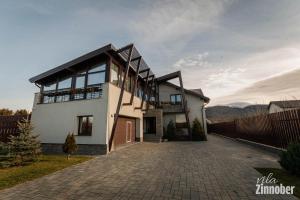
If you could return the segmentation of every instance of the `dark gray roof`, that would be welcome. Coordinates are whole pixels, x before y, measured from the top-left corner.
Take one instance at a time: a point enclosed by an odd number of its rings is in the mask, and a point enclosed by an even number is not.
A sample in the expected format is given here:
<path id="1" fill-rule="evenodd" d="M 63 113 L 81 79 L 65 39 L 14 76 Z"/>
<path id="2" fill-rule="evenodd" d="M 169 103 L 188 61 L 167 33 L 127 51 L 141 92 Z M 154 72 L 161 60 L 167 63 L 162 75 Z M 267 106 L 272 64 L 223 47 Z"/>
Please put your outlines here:
<path id="1" fill-rule="evenodd" d="M 208 97 L 204 96 L 202 90 L 200 89 L 196 89 L 196 92 L 195 89 L 190 90 L 186 89 L 184 89 L 185 93 L 193 95 L 199 97 L 204 100 L 205 103 L 209 103 L 210 99 Z M 177 89 L 181 89 L 180 88 L 179 86 L 169 82 L 167 82 L 163 83 L 163 84 L 173 87 Z"/>
<path id="2" fill-rule="evenodd" d="M 40 74 L 29 79 L 30 82 L 34 83 L 39 81 L 45 78 L 60 72 L 80 63 L 100 55 L 106 53 L 110 53 L 114 54 L 118 56 L 125 61 L 128 57 L 129 50 L 125 50 L 120 52 L 120 53 L 117 52 L 117 48 L 111 44 L 108 44 L 98 49 L 81 56 L 66 63 Z M 142 57 L 140 64 L 140 70 L 146 69 L 149 68 L 143 58 Z M 139 57 L 141 55 L 135 47 L 133 48 L 132 59 Z M 131 67 L 135 69 L 137 68 L 137 66 L 138 60 L 131 62 Z M 141 76 L 144 78 L 146 75 L 146 73 L 142 73 Z M 149 75 L 153 75 L 153 71 L 152 73 L 151 69 Z"/>
<path id="3" fill-rule="evenodd" d="M 274 104 L 280 107 L 281 108 L 300 108 L 300 100 L 289 100 L 285 101 L 271 101 L 269 105 L 270 106 L 272 104 Z"/>

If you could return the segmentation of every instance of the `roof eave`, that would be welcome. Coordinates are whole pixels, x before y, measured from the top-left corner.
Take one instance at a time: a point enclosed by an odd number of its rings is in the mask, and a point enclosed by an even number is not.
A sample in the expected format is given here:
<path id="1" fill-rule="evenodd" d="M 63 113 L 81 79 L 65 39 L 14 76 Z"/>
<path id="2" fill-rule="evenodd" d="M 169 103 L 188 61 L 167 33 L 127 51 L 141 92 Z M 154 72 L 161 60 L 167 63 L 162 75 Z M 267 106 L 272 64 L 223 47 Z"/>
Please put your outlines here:
<path id="1" fill-rule="evenodd" d="M 30 82 L 33 83 L 39 82 L 41 80 L 45 78 L 61 71 L 75 65 L 80 63 L 88 59 L 92 58 L 110 50 L 112 50 L 116 51 L 116 49 L 112 44 L 108 44 L 98 49 L 86 54 L 79 57 L 68 62 L 57 67 L 40 74 L 29 79 Z"/>

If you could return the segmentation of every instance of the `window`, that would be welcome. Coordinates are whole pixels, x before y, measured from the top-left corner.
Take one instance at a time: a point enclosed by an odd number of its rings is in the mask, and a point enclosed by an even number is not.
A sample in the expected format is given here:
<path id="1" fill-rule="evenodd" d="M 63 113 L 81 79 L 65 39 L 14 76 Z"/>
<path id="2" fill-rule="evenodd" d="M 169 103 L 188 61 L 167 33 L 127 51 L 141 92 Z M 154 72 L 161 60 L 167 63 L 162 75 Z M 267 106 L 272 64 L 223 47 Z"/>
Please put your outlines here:
<path id="1" fill-rule="evenodd" d="M 47 104 L 48 103 L 54 103 L 55 97 L 53 96 L 44 95 L 43 98 L 43 103 Z"/>
<path id="2" fill-rule="evenodd" d="M 132 76 L 128 74 L 128 75 L 125 82 L 125 90 L 131 92 L 132 86 Z"/>
<path id="3" fill-rule="evenodd" d="M 92 134 L 93 117 L 94 116 L 79 116 L 78 119 L 78 123 L 79 121 L 78 126 L 79 124 L 78 129 L 78 135 L 81 136 L 91 136 Z"/>
<path id="4" fill-rule="evenodd" d="M 97 72 L 101 71 L 105 71 L 106 69 L 106 65 L 107 64 L 103 63 L 92 67 L 88 72 L 89 73 Z"/>
<path id="5" fill-rule="evenodd" d="M 56 89 L 56 83 L 54 83 L 50 85 L 44 85 L 44 91 L 55 91 Z"/>
<path id="6" fill-rule="evenodd" d="M 67 89 L 71 88 L 71 86 L 72 78 L 68 78 L 68 79 L 63 80 L 58 83 L 58 89 Z"/>
<path id="7" fill-rule="evenodd" d="M 182 101 L 181 94 L 173 94 L 175 95 L 170 95 L 170 100 L 172 104 L 181 104 Z"/>
<path id="8" fill-rule="evenodd" d="M 78 76 L 77 78 L 76 76 L 75 88 L 78 89 L 86 87 L 85 86 L 85 76 Z"/>
<path id="9" fill-rule="evenodd" d="M 105 76 L 106 64 L 101 64 L 96 66 L 95 66 L 91 68 L 88 72 L 88 83 L 86 84 L 91 85 L 99 85 L 105 82 Z"/>
<path id="10" fill-rule="evenodd" d="M 105 72 L 98 72 L 96 73 L 88 74 L 88 85 L 97 85 L 101 84 L 105 82 Z"/>
<path id="11" fill-rule="evenodd" d="M 70 100 L 70 95 L 68 94 L 64 95 L 60 95 L 56 96 L 56 102 L 65 102 Z"/>
<path id="12" fill-rule="evenodd" d="M 119 75 L 118 77 L 119 68 L 116 64 L 112 63 L 111 68 L 111 74 L 110 72 L 111 76 L 111 80 L 110 78 L 112 84 L 116 85 L 117 87 L 119 83 Z"/>
<path id="13" fill-rule="evenodd" d="M 88 92 L 86 98 L 89 99 L 93 99 L 100 98 L 102 95 L 102 91 L 94 91 L 92 92 Z"/>
<path id="14" fill-rule="evenodd" d="M 46 83 L 43 87 L 43 94 L 44 98 L 42 99 L 42 103 L 49 103 L 70 101 L 75 100 L 100 98 L 102 95 L 102 84 L 105 83 L 106 77 L 106 63 L 100 63 L 102 64 L 95 65 L 91 67 L 87 66 L 79 71 L 74 75 L 66 77 L 54 83 L 55 82 Z"/>
<path id="15" fill-rule="evenodd" d="M 74 94 L 74 100 L 77 100 L 84 99 L 84 93 L 80 93 L 82 92 Z"/>

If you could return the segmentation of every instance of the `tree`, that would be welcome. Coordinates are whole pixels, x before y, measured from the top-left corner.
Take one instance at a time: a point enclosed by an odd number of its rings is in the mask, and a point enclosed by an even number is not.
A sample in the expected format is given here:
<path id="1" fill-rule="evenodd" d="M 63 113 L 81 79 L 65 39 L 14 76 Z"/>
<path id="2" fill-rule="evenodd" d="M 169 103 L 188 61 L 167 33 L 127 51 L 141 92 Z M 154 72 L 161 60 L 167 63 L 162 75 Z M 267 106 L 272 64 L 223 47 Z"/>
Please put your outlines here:
<path id="1" fill-rule="evenodd" d="M 10 151 L 10 157 L 11 155 L 13 161 L 13 165 L 21 165 L 25 163 L 25 162 L 29 162 L 36 161 L 41 152 L 41 147 L 40 143 L 37 139 L 38 135 L 32 135 L 33 127 L 28 120 L 23 120 L 22 122 L 18 122 L 18 125 L 19 135 L 15 136 L 11 135 L 10 137 L 9 135 L 9 140 L 8 144 Z"/>
<path id="2" fill-rule="evenodd" d="M 298 176 L 300 176 L 300 143 L 291 143 L 293 144 L 289 144 L 287 148 L 287 151 L 282 152 L 281 156 L 280 165 L 292 174 L 294 174 Z"/>
<path id="3" fill-rule="evenodd" d="M 193 122 L 192 132 L 192 136 L 193 140 L 202 141 L 207 141 L 207 138 L 202 126 L 198 119 L 199 118 L 195 118 Z"/>
<path id="4" fill-rule="evenodd" d="M 67 159 L 69 160 L 71 154 L 75 153 L 78 149 L 78 146 L 77 146 L 74 134 L 69 133 L 67 136 L 67 137 L 63 146 L 63 152 L 67 154 Z"/>
<path id="5" fill-rule="evenodd" d="M 175 137 L 176 128 L 174 122 L 171 120 L 170 120 L 167 126 L 166 135 L 167 133 L 167 138 L 170 140 L 174 139 Z"/>
<path id="6" fill-rule="evenodd" d="M 30 113 L 25 109 L 20 109 L 16 111 L 15 111 L 14 115 L 27 115 Z"/>
<path id="7" fill-rule="evenodd" d="M 0 115 L 3 115 L 8 116 L 13 115 L 13 110 L 8 109 L 6 108 L 2 108 L 4 109 L 0 109 Z"/>

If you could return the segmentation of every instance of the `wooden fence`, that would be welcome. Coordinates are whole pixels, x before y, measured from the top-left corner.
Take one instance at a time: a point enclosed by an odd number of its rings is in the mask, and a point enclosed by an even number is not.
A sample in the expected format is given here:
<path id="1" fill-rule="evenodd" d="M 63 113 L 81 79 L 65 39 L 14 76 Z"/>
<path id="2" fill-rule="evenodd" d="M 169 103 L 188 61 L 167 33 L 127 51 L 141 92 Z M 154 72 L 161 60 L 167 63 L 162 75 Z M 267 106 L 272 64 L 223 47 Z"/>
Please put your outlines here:
<path id="1" fill-rule="evenodd" d="M 227 122 L 212 124 L 208 125 L 208 131 L 213 132 L 229 137 L 236 138 L 240 138 L 252 141 L 269 145 L 281 148 L 286 148 L 288 144 L 295 142 L 300 142 L 300 110 L 290 110 L 287 111 L 269 114 L 243 118 L 237 119 L 231 122 Z"/>
<path id="2" fill-rule="evenodd" d="M 18 131 L 17 122 L 26 119 L 30 120 L 31 116 L 29 115 L 17 115 L 13 116 L 0 116 L 0 141 L 3 142 L 7 142 L 10 135 L 17 135 L 18 133 Z"/>

